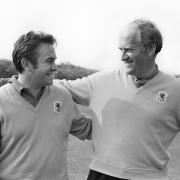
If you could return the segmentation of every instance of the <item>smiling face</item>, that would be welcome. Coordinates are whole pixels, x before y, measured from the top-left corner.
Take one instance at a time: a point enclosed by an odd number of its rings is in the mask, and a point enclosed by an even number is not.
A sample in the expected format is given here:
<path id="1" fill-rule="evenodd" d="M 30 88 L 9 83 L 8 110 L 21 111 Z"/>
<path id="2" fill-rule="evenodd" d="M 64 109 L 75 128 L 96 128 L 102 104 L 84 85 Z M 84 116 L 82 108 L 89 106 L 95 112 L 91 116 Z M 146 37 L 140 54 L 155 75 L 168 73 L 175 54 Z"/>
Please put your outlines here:
<path id="1" fill-rule="evenodd" d="M 140 31 L 138 31 L 138 29 L 132 26 L 129 26 L 122 34 L 120 37 L 119 49 L 121 50 L 121 59 L 124 63 L 126 68 L 126 73 L 130 75 L 133 75 L 139 77 L 143 77 L 149 70 L 150 67 L 151 69 L 154 63 L 145 49 L 142 43 L 141 42 L 141 38 Z"/>
<path id="2" fill-rule="evenodd" d="M 57 69 L 56 64 L 55 66 L 56 55 L 55 50 L 53 46 L 53 45 L 48 44 L 44 43 L 41 43 L 37 50 L 38 57 L 37 58 L 37 63 L 36 67 L 33 67 L 31 73 L 32 78 L 30 79 L 33 79 L 33 83 L 34 87 L 38 89 L 44 86 L 51 85 L 53 82 L 53 74 Z"/>

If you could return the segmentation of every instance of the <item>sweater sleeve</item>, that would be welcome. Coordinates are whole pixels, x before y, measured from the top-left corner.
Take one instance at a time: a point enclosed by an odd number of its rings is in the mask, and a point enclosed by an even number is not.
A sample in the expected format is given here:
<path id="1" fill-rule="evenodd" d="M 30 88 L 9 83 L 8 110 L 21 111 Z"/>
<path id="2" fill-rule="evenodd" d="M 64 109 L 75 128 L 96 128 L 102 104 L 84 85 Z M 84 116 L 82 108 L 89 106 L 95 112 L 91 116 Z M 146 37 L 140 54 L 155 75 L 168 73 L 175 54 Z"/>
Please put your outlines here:
<path id="1" fill-rule="evenodd" d="M 1 141 L 2 143 L 2 139 L 1 126 L 1 120 L 0 123 L 0 154 L 2 152 L 2 148 L 1 143 L 2 145 Z"/>
<path id="2" fill-rule="evenodd" d="M 3 118 L 1 112 L 0 113 L 0 155 L 2 151 L 2 130 Z"/>
<path id="3" fill-rule="evenodd" d="M 176 115 L 177 119 L 178 125 L 179 127 L 179 131 L 180 129 L 180 102 L 178 102 L 177 109 L 177 117 Z"/>
<path id="4" fill-rule="evenodd" d="M 180 131 L 180 96 L 179 92 L 180 86 L 180 79 L 177 79 L 178 84 L 179 86 L 175 88 L 173 88 L 177 91 L 173 94 L 177 97 L 175 97 L 177 103 L 175 107 L 176 107 L 177 116 L 176 116 L 179 128 Z"/>
<path id="5" fill-rule="evenodd" d="M 74 101 L 79 104 L 85 105 L 88 106 L 90 102 L 91 97 L 93 92 L 93 85 L 91 76 L 87 77 L 85 77 L 81 79 L 73 80 L 64 80 L 66 79 L 60 80 L 54 80 L 54 84 L 58 85 L 62 85 L 68 89 L 72 96 Z"/>
<path id="6" fill-rule="evenodd" d="M 73 135 L 77 137 L 82 140 L 87 139 L 91 139 L 92 127 L 92 118 L 84 114 L 82 114 L 79 110 L 79 109 L 75 103 L 74 104 L 74 108 L 73 106 L 74 113 L 74 117 L 72 121 L 70 132 Z"/>

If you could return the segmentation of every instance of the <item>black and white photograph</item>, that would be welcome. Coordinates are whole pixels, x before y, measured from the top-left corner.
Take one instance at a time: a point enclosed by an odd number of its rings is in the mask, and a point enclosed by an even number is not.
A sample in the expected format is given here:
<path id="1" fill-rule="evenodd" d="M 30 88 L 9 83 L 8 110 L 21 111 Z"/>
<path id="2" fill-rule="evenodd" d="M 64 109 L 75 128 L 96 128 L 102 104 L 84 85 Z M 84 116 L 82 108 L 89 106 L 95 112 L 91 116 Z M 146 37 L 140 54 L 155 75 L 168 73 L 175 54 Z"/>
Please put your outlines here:
<path id="1" fill-rule="evenodd" d="M 180 55 L 179 51 L 180 33 L 180 2 L 176 0 L 71 0 L 0 0 L 0 20 L 1 24 L 0 33 L 0 180 L 180 180 Z"/>

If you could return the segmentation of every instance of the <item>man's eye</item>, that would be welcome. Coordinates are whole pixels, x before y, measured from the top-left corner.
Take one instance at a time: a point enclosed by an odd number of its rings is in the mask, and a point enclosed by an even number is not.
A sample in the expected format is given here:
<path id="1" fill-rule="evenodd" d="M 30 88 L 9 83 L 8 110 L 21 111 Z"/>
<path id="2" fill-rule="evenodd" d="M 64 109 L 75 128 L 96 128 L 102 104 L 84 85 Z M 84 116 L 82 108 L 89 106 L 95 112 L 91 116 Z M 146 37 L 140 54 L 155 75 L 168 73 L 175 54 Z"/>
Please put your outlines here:
<path id="1" fill-rule="evenodd" d="M 127 52 L 125 53 L 130 52 L 131 52 L 135 49 L 125 49 L 119 48 L 121 52 Z"/>
<path id="2" fill-rule="evenodd" d="M 125 49 L 120 48 L 118 49 L 122 52 L 126 50 Z"/>
<path id="3" fill-rule="evenodd" d="M 52 64 L 52 61 L 47 61 L 47 64 Z"/>
<path id="4" fill-rule="evenodd" d="M 48 64 L 51 64 L 55 61 L 52 59 L 50 59 L 46 61 Z"/>
<path id="5" fill-rule="evenodd" d="M 134 49 L 128 49 L 125 51 L 130 52 L 134 51 L 132 50 Z"/>

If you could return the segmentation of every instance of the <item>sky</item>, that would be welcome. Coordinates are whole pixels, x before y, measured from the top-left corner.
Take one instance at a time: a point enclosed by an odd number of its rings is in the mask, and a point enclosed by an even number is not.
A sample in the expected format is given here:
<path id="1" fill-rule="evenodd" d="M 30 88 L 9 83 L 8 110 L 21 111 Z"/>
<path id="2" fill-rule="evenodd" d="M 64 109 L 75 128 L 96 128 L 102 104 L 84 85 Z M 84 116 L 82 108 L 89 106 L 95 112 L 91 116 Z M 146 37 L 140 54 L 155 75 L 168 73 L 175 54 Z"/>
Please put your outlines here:
<path id="1" fill-rule="evenodd" d="M 146 18 L 153 21 L 158 27 L 162 33 L 163 37 L 163 48 L 157 59 L 157 63 L 161 70 L 173 73 L 180 74 L 180 19 L 179 0 L 5 0 L 0 0 L 0 59 L 5 58 L 11 60 L 11 56 L 14 42 L 18 39 L 19 36 L 31 30 L 47 32 L 54 35 L 58 41 L 58 46 L 56 47 L 57 63 L 68 62 L 83 67 L 101 70 L 115 68 L 121 65 L 120 58 L 120 53 L 118 47 L 118 41 L 121 30 L 123 28 L 130 22 L 137 18 Z"/>

